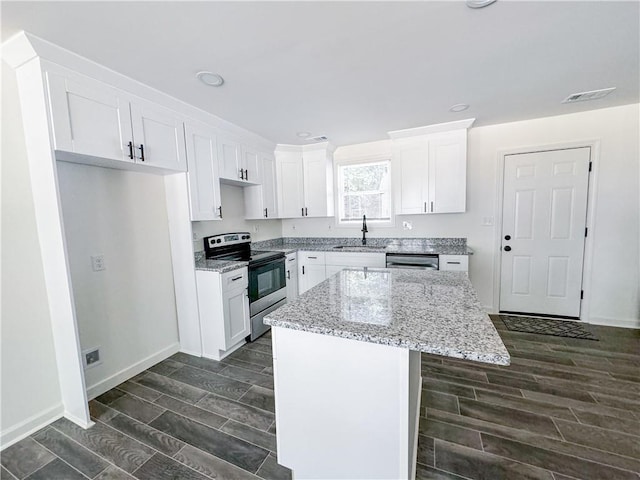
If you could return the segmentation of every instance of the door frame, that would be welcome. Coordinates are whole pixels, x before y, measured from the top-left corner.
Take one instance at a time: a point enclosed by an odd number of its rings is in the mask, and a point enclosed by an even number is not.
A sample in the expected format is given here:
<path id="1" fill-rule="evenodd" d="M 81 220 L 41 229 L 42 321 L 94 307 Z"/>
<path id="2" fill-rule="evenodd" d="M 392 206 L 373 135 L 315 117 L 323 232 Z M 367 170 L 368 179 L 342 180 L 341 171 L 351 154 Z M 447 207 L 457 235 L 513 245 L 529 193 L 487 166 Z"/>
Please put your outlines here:
<path id="1" fill-rule="evenodd" d="M 498 314 L 500 310 L 501 264 L 502 257 L 501 253 L 503 214 L 504 172 L 505 157 L 509 155 L 533 153 L 589 147 L 591 151 L 590 160 L 593 166 L 588 179 L 587 195 L 586 228 L 588 228 L 588 234 L 585 240 L 585 246 L 583 258 L 582 281 L 582 288 L 585 297 L 581 300 L 579 320 L 589 324 L 590 295 L 592 279 L 591 272 L 593 263 L 595 231 L 594 226 L 597 198 L 596 194 L 599 168 L 600 139 L 587 140 L 546 144 L 535 146 L 501 149 L 497 151 L 496 174 L 496 210 L 494 232 L 494 257 L 493 266 L 494 270 L 493 299 L 493 311 Z"/>

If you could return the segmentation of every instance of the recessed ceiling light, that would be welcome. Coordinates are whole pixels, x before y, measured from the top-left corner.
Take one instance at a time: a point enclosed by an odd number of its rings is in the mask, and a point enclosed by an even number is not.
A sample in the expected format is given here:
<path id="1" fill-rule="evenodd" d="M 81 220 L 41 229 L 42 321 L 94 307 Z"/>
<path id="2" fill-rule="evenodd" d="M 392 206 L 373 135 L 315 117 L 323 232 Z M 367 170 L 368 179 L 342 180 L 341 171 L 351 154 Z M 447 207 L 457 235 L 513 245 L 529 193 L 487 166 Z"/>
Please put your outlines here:
<path id="1" fill-rule="evenodd" d="M 310 132 L 302 131 L 301 132 L 297 132 L 297 137 L 302 138 L 306 138 L 310 136 L 311 134 Z"/>
<path id="2" fill-rule="evenodd" d="M 497 0 L 466 0 L 466 5 L 470 8 L 478 9 L 479 8 L 483 8 L 495 2 Z"/>
<path id="3" fill-rule="evenodd" d="M 224 84 L 224 80 L 222 76 L 218 74 L 206 71 L 202 71 L 197 73 L 197 78 L 205 84 L 211 86 L 218 87 Z"/>
<path id="4" fill-rule="evenodd" d="M 457 104 L 452 106 L 451 106 L 449 110 L 451 112 L 461 112 L 467 110 L 469 107 L 469 105 L 465 104 Z"/>

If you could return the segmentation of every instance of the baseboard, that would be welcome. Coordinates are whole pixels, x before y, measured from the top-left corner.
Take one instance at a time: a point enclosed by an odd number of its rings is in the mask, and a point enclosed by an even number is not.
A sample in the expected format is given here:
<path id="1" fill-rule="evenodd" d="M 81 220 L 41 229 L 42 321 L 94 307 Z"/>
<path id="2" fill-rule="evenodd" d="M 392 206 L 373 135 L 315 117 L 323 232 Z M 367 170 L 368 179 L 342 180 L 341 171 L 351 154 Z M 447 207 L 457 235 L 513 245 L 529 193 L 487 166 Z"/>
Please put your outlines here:
<path id="1" fill-rule="evenodd" d="M 585 319 L 586 323 L 604 326 L 617 327 L 625 328 L 640 329 L 640 319 L 618 319 L 602 317 L 592 317 Z"/>
<path id="2" fill-rule="evenodd" d="M 87 396 L 89 400 L 94 398 L 111 389 L 140 373 L 163 360 L 180 351 L 180 343 L 175 343 L 112 375 L 105 379 L 87 388 Z"/>
<path id="3" fill-rule="evenodd" d="M 496 314 L 497 312 L 495 310 L 492 305 L 482 305 L 481 307 L 485 313 L 490 314 Z"/>
<path id="4" fill-rule="evenodd" d="M 0 451 L 12 445 L 44 427 L 63 416 L 64 409 L 62 404 L 59 404 L 35 414 L 13 426 L 0 432 Z"/>
<path id="5" fill-rule="evenodd" d="M 87 421 L 76 416 L 68 412 L 65 412 L 64 415 L 65 418 L 79 426 L 85 429 L 87 429 L 95 425 L 95 422 L 91 421 L 92 420 Z"/>
<path id="6" fill-rule="evenodd" d="M 210 359 L 217 361 L 220 361 L 227 357 L 232 353 L 247 343 L 246 341 L 242 340 L 241 342 L 235 345 L 229 349 L 225 351 L 217 350 L 218 355 L 212 354 L 202 353 L 202 357 Z"/>

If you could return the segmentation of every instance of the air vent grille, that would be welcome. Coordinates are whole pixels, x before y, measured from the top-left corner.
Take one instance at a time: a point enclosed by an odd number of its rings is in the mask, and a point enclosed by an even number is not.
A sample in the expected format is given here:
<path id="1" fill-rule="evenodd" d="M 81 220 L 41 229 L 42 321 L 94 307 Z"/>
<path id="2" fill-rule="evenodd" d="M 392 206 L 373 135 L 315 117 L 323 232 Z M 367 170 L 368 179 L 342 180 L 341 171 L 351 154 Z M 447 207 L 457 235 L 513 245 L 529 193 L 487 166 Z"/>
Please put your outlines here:
<path id="1" fill-rule="evenodd" d="M 563 103 L 573 103 L 577 102 L 594 100 L 602 98 L 606 96 L 616 89 L 615 87 L 603 89 L 584 92 L 576 93 L 570 95 L 561 102 Z"/>
<path id="2" fill-rule="evenodd" d="M 307 141 L 312 142 L 323 142 L 328 140 L 328 137 L 324 135 L 320 135 L 318 136 L 310 137 L 306 139 Z"/>

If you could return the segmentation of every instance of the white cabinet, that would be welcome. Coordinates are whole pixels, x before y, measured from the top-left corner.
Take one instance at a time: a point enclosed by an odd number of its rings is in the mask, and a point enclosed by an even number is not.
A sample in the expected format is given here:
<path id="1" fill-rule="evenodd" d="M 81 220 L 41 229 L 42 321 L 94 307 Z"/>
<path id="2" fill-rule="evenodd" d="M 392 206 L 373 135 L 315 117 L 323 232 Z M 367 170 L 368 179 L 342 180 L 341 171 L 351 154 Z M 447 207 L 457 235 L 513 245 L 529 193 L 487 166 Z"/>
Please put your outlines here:
<path id="1" fill-rule="evenodd" d="M 187 156 L 191 219 L 195 221 L 212 220 L 222 220 L 222 211 L 218 170 L 216 136 L 214 131 L 206 126 L 193 123 L 185 123 L 186 152 Z"/>
<path id="2" fill-rule="evenodd" d="M 98 158 L 147 165 L 165 170 L 186 171 L 185 145 L 182 125 L 183 119 L 179 114 L 151 102 L 135 97 L 101 82 L 64 70 L 47 71 L 47 80 L 50 112 L 53 128 L 54 146 L 56 150 Z"/>
<path id="3" fill-rule="evenodd" d="M 222 275 L 223 281 L 223 311 L 224 323 L 225 349 L 227 350 L 245 339 L 251 332 L 247 283 L 244 283 L 240 280 L 246 280 L 242 273 L 230 272 Z M 232 283 L 225 286 L 225 280 Z M 232 282 L 239 282 L 236 285 Z"/>
<path id="4" fill-rule="evenodd" d="M 319 217 L 334 216 L 333 183 L 333 169 L 332 148 L 326 143 L 302 147 L 280 145 L 276 149 L 277 193 L 280 218 Z"/>
<path id="5" fill-rule="evenodd" d="M 148 165 L 171 170 L 186 171 L 185 144 L 183 125 L 183 119 L 174 112 L 151 102 L 138 98 L 133 98 L 130 104 L 134 144 L 136 151 L 137 160 Z"/>
<path id="6" fill-rule="evenodd" d="M 288 301 L 292 301 L 298 297 L 298 272 L 297 253 L 294 252 L 286 255 L 286 277 L 287 299 Z"/>
<path id="7" fill-rule="evenodd" d="M 278 205 L 276 195 L 276 170 L 275 159 L 272 154 L 260 153 L 257 156 L 257 180 L 261 184 L 254 186 L 244 187 L 245 219 L 263 219 L 278 218 Z"/>
<path id="8" fill-rule="evenodd" d="M 294 151 L 280 151 L 276 150 L 276 166 L 277 176 L 278 208 L 281 218 L 294 218 L 304 216 L 304 183 L 303 171 L 302 152 Z"/>
<path id="9" fill-rule="evenodd" d="M 386 253 L 364 252 L 327 252 L 325 255 L 325 262 L 328 270 L 329 266 L 339 266 L 343 268 L 348 267 L 360 267 L 385 268 L 386 264 Z"/>
<path id="10" fill-rule="evenodd" d="M 250 324 L 248 294 L 248 272 L 246 267 L 222 274 L 210 271 L 196 270 L 196 276 L 198 305 L 203 356 L 216 360 L 220 360 L 244 343 L 245 339 L 250 333 Z"/>
<path id="11" fill-rule="evenodd" d="M 298 253 L 299 294 L 300 295 L 326 279 L 325 262 L 325 252 L 314 252 L 302 251 Z"/>
<path id="12" fill-rule="evenodd" d="M 469 255 L 439 255 L 439 270 L 446 271 L 461 271 L 468 272 L 468 265 Z"/>
<path id="13" fill-rule="evenodd" d="M 396 165 L 395 183 L 396 199 L 396 214 L 443 213 L 457 213 L 466 211 L 466 168 L 467 136 L 466 129 L 395 139 L 393 145 L 394 166 Z"/>
<path id="14" fill-rule="evenodd" d="M 218 146 L 219 176 L 222 181 L 229 184 L 242 186 L 255 184 L 259 183 L 258 172 L 258 153 L 249 147 L 243 145 L 237 140 L 228 134 L 218 133 Z"/>

